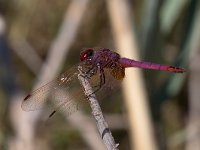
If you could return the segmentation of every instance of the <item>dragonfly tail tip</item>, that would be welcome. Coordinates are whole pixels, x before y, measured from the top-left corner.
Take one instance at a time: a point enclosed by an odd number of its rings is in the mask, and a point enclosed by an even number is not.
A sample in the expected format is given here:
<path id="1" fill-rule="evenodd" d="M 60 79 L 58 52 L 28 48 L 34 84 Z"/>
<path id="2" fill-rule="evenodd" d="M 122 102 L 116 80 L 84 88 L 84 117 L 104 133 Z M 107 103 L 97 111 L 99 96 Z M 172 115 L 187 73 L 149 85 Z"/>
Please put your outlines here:
<path id="1" fill-rule="evenodd" d="M 169 72 L 182 73 L 186 72 L 186 70 L 182 68 L 177 67 L 169 66 L 168 70 Z"/>

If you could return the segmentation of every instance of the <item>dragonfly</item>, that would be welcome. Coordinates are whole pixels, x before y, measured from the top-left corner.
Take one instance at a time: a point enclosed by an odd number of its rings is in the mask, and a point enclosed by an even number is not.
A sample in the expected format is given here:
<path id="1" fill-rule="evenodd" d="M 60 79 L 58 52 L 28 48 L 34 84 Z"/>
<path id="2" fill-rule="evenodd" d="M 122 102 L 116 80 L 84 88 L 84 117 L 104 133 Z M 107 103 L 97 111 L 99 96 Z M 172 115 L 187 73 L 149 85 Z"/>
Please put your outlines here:
<path id="1" fill-rule="evenodd" d="M 97 94 L 102 92 L 107 92 L 108 89 L 111 90 L 115 88 L 115 81 L 121 81 L 125 76 L 125 69 L 131 67 L 164 71 L 175 73 L 183 73 L 187 71 L 183 68 L 177 67 L 149 62 L 142 61 L 138 61 L 120 56 L 119 54 L 106 48 L 97 48 L 99 49 L 91 48 L 85 48 L 80 53 L 80 63 L 68 70 L 56 79 L 50 82 L 35 90 L 26 96 L 23 101 L 21 106 L 24 111 L 31 111 L 41 109 L 47 104 L 51 101 L 50 105 L 52 111 L 49 117 L 53 116 L 57 111 L 61 111 L 67 115 L 70 115 L 78 110 L 80 102 L 83 99 L 87 98 L 84 92 L 84 90 L 79 80 L 78 81 L 78 76 L 81 72 L 84 76 L 84 77 L 88 79 L 91 85 L 94 89 L 94 93 Z M 81 65 L 81 70 L 79 69 Z"/>

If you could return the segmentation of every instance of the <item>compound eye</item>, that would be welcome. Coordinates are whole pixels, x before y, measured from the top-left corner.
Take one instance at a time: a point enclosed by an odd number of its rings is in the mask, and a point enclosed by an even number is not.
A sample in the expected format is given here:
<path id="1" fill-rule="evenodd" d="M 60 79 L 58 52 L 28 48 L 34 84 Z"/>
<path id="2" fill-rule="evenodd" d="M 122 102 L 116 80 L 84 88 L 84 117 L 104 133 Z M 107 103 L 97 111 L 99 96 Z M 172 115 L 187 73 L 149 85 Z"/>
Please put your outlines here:
<path id="1" fill-rule="evenodd" d="M 80 55 L 80 60 L 83 61 L 87 59 L 89 59 L 93 56 L 94 50 L 90 48 L 91 49 L 87 49 L 81 52 Z"/>

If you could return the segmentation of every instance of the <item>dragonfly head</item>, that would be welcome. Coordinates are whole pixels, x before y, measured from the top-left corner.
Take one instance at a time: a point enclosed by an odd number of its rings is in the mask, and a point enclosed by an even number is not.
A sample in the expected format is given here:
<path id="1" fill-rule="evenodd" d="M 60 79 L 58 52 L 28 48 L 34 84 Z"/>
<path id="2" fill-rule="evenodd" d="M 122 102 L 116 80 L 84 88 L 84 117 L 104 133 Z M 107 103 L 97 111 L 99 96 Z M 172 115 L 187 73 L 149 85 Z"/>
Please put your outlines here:
<path id="1" fill-rule="evenodd" d="M 80 53 L 80 61 L 84 62 L 85 61 L 87 63 L 91 63 L 92 58 L 94 53 L 94 50 L 92 48 L 88 48 L 84 50 Z"/>

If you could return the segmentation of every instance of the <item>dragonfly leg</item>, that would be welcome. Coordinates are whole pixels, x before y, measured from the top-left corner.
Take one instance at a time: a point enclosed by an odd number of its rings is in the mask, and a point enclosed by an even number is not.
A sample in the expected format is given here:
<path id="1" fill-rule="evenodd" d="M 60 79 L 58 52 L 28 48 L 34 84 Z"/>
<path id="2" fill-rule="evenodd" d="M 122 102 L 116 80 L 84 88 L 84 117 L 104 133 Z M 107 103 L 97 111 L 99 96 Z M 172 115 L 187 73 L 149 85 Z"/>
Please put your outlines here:
<path id="1" fill-rule="evenodd" d="M 101 80 L 100 87 L 105 84 L 105 75 L 103 70 L 101 73 L 101 78 L 100 82 Z"/>
<path id="2" fill-rule="evenodd" d="M 89 93 L 89 97 L 93 94 L 100 90 L 101 88 L 105 83 L 105 77 L 104 70 L 102 69 L 100 69 L 99 78 L 100 76 L 100 81 L 98 85 L 97 85 L 93 87 L 98 89 L 95 89 L 90 95 Z"/>
<path id="3" fill-rule="evenodd" d="M 98 69 L 98 67 L 94 66 L 92 67 L 87 71 L 84 73 L 85 75 L 90 77 L 96 74 Z"/>
<path id="4" fill-rule="evenodd" d="M 81 70 L 83 73 L 82 77 L 85 78 L 91 79 L 89 78 L 91 77 L 96 74 L 97 74 L 98 69 L 99 71 L 99 75 L 100 81 L 99 79 L 99 84 L 95 86 L 92 87 L 94 88 L 98 88 L 96 89 L 92 92 L 92 93 L 87 96 L 87 97 L 91 97 L 91 95 L 95 93 L 100 90 L 100 89 L 105 83 L 105 76 L 104 71 L 101 66 L 102 65 L 99 65 L 89 68 L 89 70 L 88 70 L 85 72 L 84 72 Z"/>
<path id="5" fill-rule="evenodd" d="M 96 66 L 92 66 L 87 68 L 89 69 L 87 71 L 83 70 L 79 67 L 78 70 L 82 73 L 80 75 L 84 78 L 89 79 L 95 74 L 97 73 L 97 67 Z"/>

